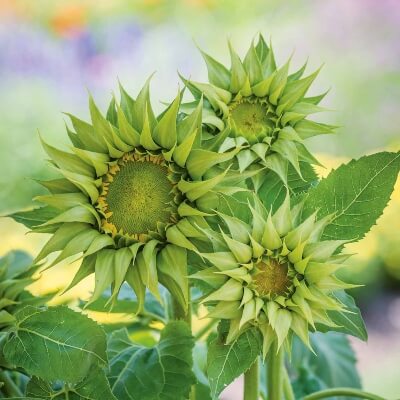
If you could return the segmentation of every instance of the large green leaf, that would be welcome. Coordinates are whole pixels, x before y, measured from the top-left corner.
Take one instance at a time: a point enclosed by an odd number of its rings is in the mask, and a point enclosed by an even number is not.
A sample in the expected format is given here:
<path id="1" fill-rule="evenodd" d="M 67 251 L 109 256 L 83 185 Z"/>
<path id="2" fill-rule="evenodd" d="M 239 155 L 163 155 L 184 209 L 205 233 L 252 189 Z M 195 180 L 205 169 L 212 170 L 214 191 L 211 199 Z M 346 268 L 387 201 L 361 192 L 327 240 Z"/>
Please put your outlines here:
<path id="1" fill-rule="evenodd" d="M 338 327 L 333 328 L 318 324 L 317 329 L 322 332 L 333 331 L 349 334 L 365 341 L 368 339 L 368 335 L 365 324 L 361 315 L 360 309 L 356 305 L 353 297 L 348 294 L 344 291 L 335 292 L 335 297 L 346 306 L 349 312 L 327 311 L 330 318 Z"/>
<path id="2" fill-rule="evenodd" d="M 329 388 L 342 387 L 361 388 L 360 379 L 356 369 L 356 359 L 354 353 L 346 336 L 342 334 L 334 332 L 329 333 L 314 333 L 310 335 L 311 340 L 311 344 L 316 354 L 311 353 L 309 349 L 297 338 L 294 339 L 293 344 L 291 362 L 289 363 L 293 380 L 293 384 L 296 394 L 296 398 L 300 398 L 306 395 L 316 391 Z"/>
<path id="3" fill-rule="evenodd" d="M 92 320 L 85 316 L 63 306 L 44 309 L 28 306 L 15 313 L 16 320 L 15 325 L 10 332 L 4 348 L 4 355 L 8 362 L 24 369 L 28 373 L 39 377 L 47 381 L 61 380 L 70 383 L 80 382 L 87 374 L 92 365 L 107 365 L 106 344 L 106 338 L 103 329 Z"/>
<path id="4" fill-rule="evenodd" d="M 193 364 L 192 353 L 194 342 L 189 328 L 184 321 L 170 322 L 162 331 L 159 343 L 154 347 L 145 347 L 132 343 L 126 329 L 113 332 L 109 337 L 108 346 L 108 352 L 110 360 L 110 368 L 109 379 L 112 391 L 119 400 L 185 400 L 188 396 L 191 387 L 195 382 L 195 377 L 192 371 Z"/>
<path id="5" fill-rule="evenodd" d="M 58 210 L 49 206 L 44 206 L 46 207 L 41 207 L 33 208 L 29 210 L 17 212 L 12 214 L 8 215 L 8 217 L 12 218 L 17 222 L 22 224 L 28 228 L 31 229 L 39 225 L 44 223 L 60 214 L 60 210 Z"/>
<path id="6" fill-rule="evenodd" d="M 225 340 L 227 332 L 227 327 L 225 323 L 221 323 L 218 328 L 219 333 L 218 337 L 211 342 L 209 346 L 207 361 L 207 373 L 211 389 L 211 395 L 213 399 L 217 399 L 222 390 L 236 378 L 249 369 L 261 352 L 262 345 L 261 340 L 261 335 L 259 330 L 255 328 L 248 329 L 244 332 L 235 340 L 229 344 L 225 344 Z"/>
<path id="7" fill-rule="evenodd" d="M 318 183 L 318 177 L 310 164 L 304 162 L 300 162 L 300 167 L 304 180 L 300 177 L 292 165 L 289 164 L 287 175 L 287 187 L 283 182 L 281 178 L 273 171 L 267 172 L 265 181 L 258 191 L 258 194 L 261 200 L 268 210 L 272 207 L 274 212 L 282 203 L 285 198 L 288 187 L 291 195 L 296 195 L 305 192 Z"/>
<path id="8" fill-rule="evenodd" d="M 323 239 L 338 239 L 359 240 L 370 230 L 384 210 L 389 200 L 400 169 L 400 153 L 383 152 L 360 158 L 340 167 L 329 174 L 327 178 L 322 180 L 315 189 L 310 191 L 303 210 L 303 216 L 306 217 L 317 210 L 320 218 L 331 214 L 335 214 L 332 221 L 326 228 L 323 234 Z"/>
<path id="9" fill-rule="evenodd" d="M 96 366 L 93 366 L 86 377 L 80 382 L 73 385 L 67 385 L 63 384 L 61 390 L 59 381 L 56 385 L 53 385 L 34 376 L 29 382 L 27 386 L 26 394 L 36 399 L 61 400 L 117 400 L 112 393 L 105 373 L 102 369 Z"/>

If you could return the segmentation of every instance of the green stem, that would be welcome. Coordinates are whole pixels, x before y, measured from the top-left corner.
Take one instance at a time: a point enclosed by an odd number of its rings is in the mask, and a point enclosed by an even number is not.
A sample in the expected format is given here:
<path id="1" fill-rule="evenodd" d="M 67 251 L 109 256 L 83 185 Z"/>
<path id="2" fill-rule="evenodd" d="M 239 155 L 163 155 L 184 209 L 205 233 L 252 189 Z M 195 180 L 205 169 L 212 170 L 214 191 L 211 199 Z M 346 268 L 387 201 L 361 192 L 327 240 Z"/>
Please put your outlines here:
<path id="1" fill-rule="evenodd" d="M 336 388 L 334 389 L 330 389 L 324 390 L 305 396 L 302 400 L 315 400 L 333 397 L 340 396 L 346 396 L 353 397 L 370 400 L 386 400 L 381 397 L 361 390 L 349 388 Z"/>
<path id="2" fill-rule="evenodd" d="M 277 343 L 274 343 L 270 350 L 268 354 L 267 365 L 267 380 L 268 400 L 282 400 L 283 396 L 283 372 L 285 368 L 284 365 L 284 352 L 282 348 L 278 350 Z"/>
<path id="3" fill-rule="evenodd" d="M 21 397 L 24 395 L 23 394 L 18 387 L 11 378 L 5 371 L 0 371 L 0 382 L 4 382 L 4 385 L 3 389 L 12 397 Z"/>
<path id="4" fill-rule="evenodd" d="M 213 319 L 211 319 L 208 324 L 207 324 L 196 333 L 195 338 L 196 341 L 202 338 L 205 334 L 211 330 L 218 321 L 219 320 Z"/>
<path id="5" fill-rule="evenodd" d="M 172 296 L 172 304 L 173 318 L 176 320 L 184 320 L 189 326 L 192 331 L 192 321 L 191 298 L 190 287 L 189 285 L 188 300 L 188 309 L 184 310 L 178 301 Z M 189 400 L 196 400 L 196 386 L 192 385 L 189 397 Z"/>
<path id="6" fill-rule="evenodd" d="M 258 357 L 253 365 L 245 372 L 244 377 L 244 400 L 259 400 L 259 362 Z"/>
<path id="7" fill-rule="evenodd" d="M 288 373 L 286 368 L 284 368 L 283 375 L 283 389 L 285 397 L 286 400 L 295 400 L 295 398 L 293 390 Z"/>

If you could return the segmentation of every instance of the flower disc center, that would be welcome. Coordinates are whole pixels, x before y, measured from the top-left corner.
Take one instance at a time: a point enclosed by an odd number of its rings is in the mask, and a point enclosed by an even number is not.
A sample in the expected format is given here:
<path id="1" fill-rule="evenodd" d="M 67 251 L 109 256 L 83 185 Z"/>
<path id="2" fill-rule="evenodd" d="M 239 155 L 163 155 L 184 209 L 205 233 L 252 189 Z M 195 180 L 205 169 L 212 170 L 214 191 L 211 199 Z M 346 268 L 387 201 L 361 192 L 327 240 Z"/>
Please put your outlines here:
<path id="1" fill-rule="evenodd" d="M 277 260 L 270 257 L 269 259 L 261 261 L 255 266 L 256 273 L 252 277 L 252 284 L 259 294 L 260 296 L 281 295 L 286 294 L 292 283 L 288 275 L 289 268 L 287 263 L 281 263 Z"/>
<path id="2" fill-rule="evenodd" d="M 253 102 L 249 100 L 246 100 L 231 106 L 230 116 L 232 128 L 237 136 L 242 136 L 247 139 L 250 143 L 254 143 L 260 141 L 266 136 L 271 135 L 273 128 L 273 124 L 267 114 L 267 107 L 263 104 L 259 102 Z"/>
<path id="3" fill-rule="evenodd" d="M 149 157 L 145 160 L 129 160 L 122 163 L 109 184 L 108 191 L 105 200 L 107 204 L 107 209 L 112 215 L 106 220 L 115 226 L 117 233 L 121 230 L 126 234 L 133 235 L 147 234 L 150 231 L 157 231 L 157 223 L 166 223 L 170 222 L 172 217 L 171 206 L 173 199 L 172 188 L 174 187 L 168 178 L 168 170 L 167 166 L 158 163 L 159 159 L 153 159 Z"/>

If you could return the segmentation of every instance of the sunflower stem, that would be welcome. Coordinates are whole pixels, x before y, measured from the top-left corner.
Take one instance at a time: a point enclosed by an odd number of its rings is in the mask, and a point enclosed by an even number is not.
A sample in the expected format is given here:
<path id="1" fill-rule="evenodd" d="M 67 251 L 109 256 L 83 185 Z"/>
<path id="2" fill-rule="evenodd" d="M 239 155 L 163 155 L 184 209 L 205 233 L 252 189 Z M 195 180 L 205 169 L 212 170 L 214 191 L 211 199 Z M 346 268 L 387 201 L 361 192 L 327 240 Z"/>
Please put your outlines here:
<path id="1" fill-rule="evenodd" d="M 3 388 L 7 393 L 9 396 L 14 397 L 21 397 L 24 395 L 23 394 L 19 388 L 5 371 L 0 371 L 0 382 L 4 383 L 4 387 Z"/>
<path id="2" fill-rule="evenodd" d="M 337 388 L 333 389 L 328 389 L 324 390 L 305 396 L 302 400 L 315 400 L 327 398 L 349 396 L 349 397 L 365 399 L 370 400 L 383 400 L 385 399 L 377 395 L 360 390 L 351 388 Z"/>
<path id="3" fill-rule="evenodd" d="M 295 398 L 293 390 L 288 373 L 287 369 L 285 368 L 284 367 L 283 376 L 283 387 L 284 395 L 286 400 L 295 400 Z"/>
<path id="4" fill-rule="evenodd" d="M 258 357 L 253 365 L 245 372 L 244 377 L 244 395 L 243 400 L 259 400 L 259 362 Z"/>
<path id="5" fill-rule="evenodd" d="M 284 368 L 284 349 L 278 349 L 278 345 L 276 341 L 271 348 L 268 354 L 267 365 L 267 384 L 268 400 L 282 400 L 283 396 Z"/>
<path id="6" fill-rule="evenodd" d="M 191 296 L 190 285 L 188 285 L 188 306 L 186 310 L 184 309 L 174 296 L 171 295 L 172 304 L 172 308 L 173 318 L 176 320 L 184 320 L 188 325 L 192 332 L 192 317 L 191 300 Z M 192 385 L 189 397 L 189 400 L 196 400 L 196 386 Z"/>

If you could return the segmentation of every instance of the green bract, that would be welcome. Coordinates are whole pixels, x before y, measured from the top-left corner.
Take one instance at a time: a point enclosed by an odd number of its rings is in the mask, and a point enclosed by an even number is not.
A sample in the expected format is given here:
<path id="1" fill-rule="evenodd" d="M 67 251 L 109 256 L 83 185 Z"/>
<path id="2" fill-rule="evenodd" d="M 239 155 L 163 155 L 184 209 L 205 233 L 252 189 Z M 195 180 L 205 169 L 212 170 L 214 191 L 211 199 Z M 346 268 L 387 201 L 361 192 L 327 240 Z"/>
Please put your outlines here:
<path id="1" fill-rule="evenodd" d="M 14 314 L 17 309 L 25 305 L 32 304 L 39 304 L 44 303 L 44 298 L 35 298 L 25 289 L 35 281 L 35 274 L 40 265 L 32 265 L 32 258 L 22 251 L 13 251 L 0 258 L 0 330 L 14 322 Z"/>
<path id="2" fill-rule="evenodd" d="M 331 220 L 331 215 L 316 221 L 316 213 L 300 222 L 301 202 L 291 209 L 289 195 L 275 213 L 268 212 L 257 198 L 250 204 L 251 216 L 250 221 L 244 221 L 233 216 L 219 214 L 219 218 L 226 229 L 218 233 L 209 229 L 204 231 L 204 235 L 212 239 L 214 253 L 200 253 L 201 257 L 211 263 L 210 267 L 196 273 L 191 277 L 208 282 L 215 289 L 202 301 L 212 307 L 209 318 L 230 319 L 230 328 L 227 338 L 227 343 L 233 342 L 250 324 L 259 327 L 264 339 L 263 352 L 265 357 L 273 341 L 277 340 L 278 349 L 294 332 L 309 346 L 308 333 L 310 327 L 314 328 L 317 323 L 332 327 L 336 326 L 327 314 L 328 311 L 344 311 L 345 307 L 332 293 L 337 290 L 352 287 L 336 278 L 333 273 L 341 267 L 348 256 L 338 254 L 338 250 L 347 241 L 339 240 L 331 240 L 320 241 L 322 233 Z"/>
<path id="3" fill-rule="evenodd" d="M 304 161 L 313 164 L 318 164 L 317 160 L 311 155 L 303 144 L 304 140 L 315 135 L 332 133 L 335 127 L 306 119 L 309 115 L 323 111 L 318 105 L 325 95 L 306 97 L 307 91 L 318 74 L 319 70 L 302 79 L 306 65 L 289 76 L 290 59 L 282 68 L 277 68 L 272 48 L 267 45 L 261 34 L 257 45 L 251 44 L 243 62 L 229 43 L 232 68 L 229 69 L 202 51 L 208 70 L 209 83 L 202 83 L 184 80 L 190 90 L 196 99 L 194 103 L 186 104 L 183 109 L 190 110 L 204 97 L 203 121 L 208 127 L 209 133 L 224 132 L 225 139 L 221 145 L 221 149 L 243 148 L 236 156 L 239 170 L 243 171 L 250 167 L 258 169 L 268 168 L 276 172 L 282 180 L 286 181 L 287 163 L 291 163 L 301 177 L 299 161 Z"/>
<path id="4" fill-rule="evenodd" d="M 227 170 L 215 167 L 211 178 L 204 177 L 206 171 L 218 163 L 227 161 L 236 155 L 236 150 L 219 154 L 207 149 L 213 142 L 203 143 L 201 126 L 202 112 L 202 101 L 191 114 L 177 118 L 181 99 L 180 93 L 158 118 L 154 114 L 149 101 L 149 80 L 134 101 L 121 86 L 121 104 L 113 100 L 105 118 L 90 97 L 91 124 L 69 115 L 75 132 L 67 130 L 73 144 L 71 153 L 59 150 L 43 142 L 44 147 L 52 163 L 64 178 L 41 183 L 50 191 L 50 195 L 39 196 L 38 200 L 47 204 L 49 209 L 57 211 L 33 230 L 49 232 L 53 235 L 37 257 L 38 262 L 51 253 L 62 250 L 51 266 L 75 254 L 83 253 L 82 264 L 70 287 L 75 285 L 91 273 L 95 272 L 96 284 L 92 299 L 96 300 L 109 284 L 113 285 L 113 300 L 125 279 L 134 289 L 142 306 L 146 287 L 159 299 L 158 282 L 165 284 L 186 310 L 188 298 L 186 252 L 194 247 L 187 239 L 206 213 L 205 205 L 199 206 L 204 196 L 223 187 Z"/>

